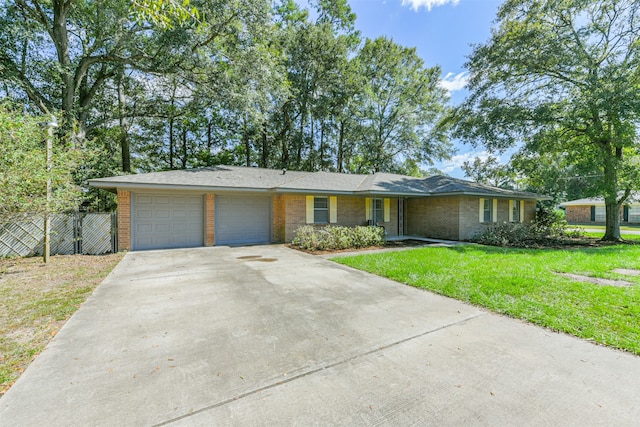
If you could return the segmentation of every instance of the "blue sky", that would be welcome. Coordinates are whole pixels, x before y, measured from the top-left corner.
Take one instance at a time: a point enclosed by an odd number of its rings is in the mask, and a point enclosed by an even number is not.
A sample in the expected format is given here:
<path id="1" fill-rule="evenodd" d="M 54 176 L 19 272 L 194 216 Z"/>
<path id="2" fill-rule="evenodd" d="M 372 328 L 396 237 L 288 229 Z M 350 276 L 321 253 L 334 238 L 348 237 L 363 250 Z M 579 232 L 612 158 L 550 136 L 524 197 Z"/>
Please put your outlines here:
<path id="1" fill-rule="evenodd" d="M 349 4 L 357 16 L 356 29 L 360 31 L 363 37 L 374 38 L 386 35 L 401 45 L 416 48 L 418 55 L 424 59 L 426 66 L 440 65 L 443 72 L 444 84 L 450 91 L 453 105 L 460 103 L 467 94 L 463 86 L 467 75 L 464 64 L 472 49 L 471 44 L 483 43 L 489 39 L 491 27 L 498 9 L 503 0 L 349 0 Z M 466 160 L 472 160 L 478 156 L 484 158 L 488 155 L 482 147 L 475 148 L 469 145 L 455 143 L 457 151 L 451 161 L 439 162 L 434 166 L 453 177 L 465 177 L 459 166 Z"/>

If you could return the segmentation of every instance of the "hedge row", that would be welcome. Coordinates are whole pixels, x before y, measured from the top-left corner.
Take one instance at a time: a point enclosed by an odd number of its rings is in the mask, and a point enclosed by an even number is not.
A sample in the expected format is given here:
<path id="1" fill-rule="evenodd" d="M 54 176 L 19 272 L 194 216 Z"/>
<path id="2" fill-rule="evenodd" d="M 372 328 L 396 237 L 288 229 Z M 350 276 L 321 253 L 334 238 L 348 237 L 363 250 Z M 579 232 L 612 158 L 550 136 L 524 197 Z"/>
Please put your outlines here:
<path id="1" fill-rule="evenodd" d="M 385 236 L 384 229 L 379 227 L 355 226 L 357 227 L 327 226 L 320 228 L 311 225 L 307 225 L 298 228 L 295 232 L 295 236 L 291 244 L 302 249 L 314 251 L 321 250 L 330 250 L 353 249 L 374 246 L 379 246 L 385 244 Z"/>

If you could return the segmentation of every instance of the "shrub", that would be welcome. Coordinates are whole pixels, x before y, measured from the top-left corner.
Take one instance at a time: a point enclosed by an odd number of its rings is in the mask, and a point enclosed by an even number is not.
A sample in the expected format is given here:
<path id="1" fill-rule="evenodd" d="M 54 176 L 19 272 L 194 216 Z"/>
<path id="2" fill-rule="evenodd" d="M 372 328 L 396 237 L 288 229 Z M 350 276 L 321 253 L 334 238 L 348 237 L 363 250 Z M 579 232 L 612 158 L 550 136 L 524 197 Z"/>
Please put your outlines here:
<path id="1" fill-rule="evenodd" d="M 295 230 L 295 236 L 291 244 L 302 249 L 314 251 L 329 250 L 352 249 L 374 246 L 379 246 L 385 243 L 384 229 L 379 227 L 371 227 L 361 226 L 353 227 L 331 226 L 318 227 L 311 225 L 305 225 Z"/>
<path id="2" fill-rule="evenodd" d="M 573 239 L 582 237 L 582 231 L 568 230 L 563 211 L 546 210 L 540 209 L 537 214 L 536 221 L 529 224 L 519 223 L 509 223 L 493 224 L 487 227 L 472 239 L 474 242 L 486 245 L 508 247 L 524 247 L 558 245 L 572 243 L 576 243 Z"/>

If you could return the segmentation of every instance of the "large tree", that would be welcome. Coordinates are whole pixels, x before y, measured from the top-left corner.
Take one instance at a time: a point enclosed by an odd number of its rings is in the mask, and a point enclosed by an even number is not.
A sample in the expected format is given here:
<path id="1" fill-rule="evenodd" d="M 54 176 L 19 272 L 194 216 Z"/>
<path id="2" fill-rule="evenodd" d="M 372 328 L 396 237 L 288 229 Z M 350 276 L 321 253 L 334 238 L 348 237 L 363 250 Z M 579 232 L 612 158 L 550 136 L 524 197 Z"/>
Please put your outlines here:
<path id="1" fill-rule="evenodd" d="M 502 150 L 521 143 L 525 151 L 535 153 L 551 153 L 569 156 L 579 165 L 597 165 L 596 173 L 602 175 L 597 191 L 604 197 L 606 206 L 606 227 L 605 240 L 619 240 L 620 207 L 638 187 L 635 162 L 639 145 L 638 128 L 640 121 L 640 3 L 632 0 L 508 0 L 499 10 L 495 26 L 489 41 L 474 48 L 467 65 L 471 75 L 469 86 L 470 96 L 455 112 L 456 135 L 473 143 L 483 143 L 491 149 Z"/>
<path id="2" fill-rule="evenodd" d="M 356 59 L 358 72 L 365 83 L 362 92 L 356 95 L 358 105 L 356 109 L 360 141 L 359 153 L 363 158 L 359 166 L 365 172 L 390 171 L 404 172 L 402 165 L 406 162 L 430 162 L 434 159 L 446 158 L 450 151 L 450 146 L 443 132 L 436 125 L 447 111 L 448 94 L 439 84 L 441 73 L 440 67 L 426 67 L 423 60 L 417 54 L 414 48 L 406 48 L 387 38 L 380 38 L 373 40 L 367 39 Z"/>
<path id="3" fill-rule="evenodd" d="M 129 0 L 114 0 L 107 2 L 72 0 L 0 0 L 0 80 L 5 86 L 7 95 L 14 99 L 21 98 L 44 114 L 61 112 L 63 129 L 81 141 L 86 134 L 105 124 L 108 118 L 96 120 L 95 111 L 108 82 L 121 80 L 124 71 L 136 70 L 139 77 L 145 74 L 180 74 L 182 78 L 190 78 L 202 71 L 200 67 L 215 64 L 228 65 L 230 60 L 225 54 L 225 47 L 251 32 L 260 34 L 269 17 L 269 3 L 265 0 L 220 0 L 194 1 L 189 8 L 170 0 L 141 0 L 132 4 Z M 187 20 L 189 11 L 201 18 L 196 24 Z M 113 120 L 118 120 L 120 108 L 110 108 Z M 124 158 L 125 170 L 129 159 Z M 122 154 L 127 155 L 126 146 Z"/>

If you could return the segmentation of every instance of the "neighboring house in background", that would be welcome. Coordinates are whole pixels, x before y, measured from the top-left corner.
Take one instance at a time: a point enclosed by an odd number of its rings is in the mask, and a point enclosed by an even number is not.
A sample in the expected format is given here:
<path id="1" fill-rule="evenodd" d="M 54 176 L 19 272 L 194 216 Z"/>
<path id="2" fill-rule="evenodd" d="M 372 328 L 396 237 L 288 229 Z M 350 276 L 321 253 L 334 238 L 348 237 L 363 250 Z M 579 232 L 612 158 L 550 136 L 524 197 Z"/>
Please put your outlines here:
<path id="1" fill-rule="evenodd" d="M 605 203 L 603 198 L 587 198 L 565 202 L 560 204 L 566 211 L 566 219 L 569 224 L 587 224 L 591 223 L 598 224 L 604 224 L 606 221 Z M 632 200 L 621 207 L 620 216 L 622 223 L 640 223 L 640 202 Z"/>
<path id="2" fill-rule="evenodd" d="M 536 194 L 503 189 L 443 176 L 420 178 L 384 173 L 362 175 L 320 172 L 301 172 L 229 166 L 128 175 L 89 180 L 90 185 L 118 193 L 118 211 L 119 249 L 134 250 L 261 243 L 278 243 L 291 241 L 297 228 L 305 224 L 350 226 L 377 225 L 384 227 L 388 237 L 417 236 L 456 240 L 469 240 L 487 224 L 499 222 L 529 222 L 535 219 L 536 200 L 544 197 Z"/>

